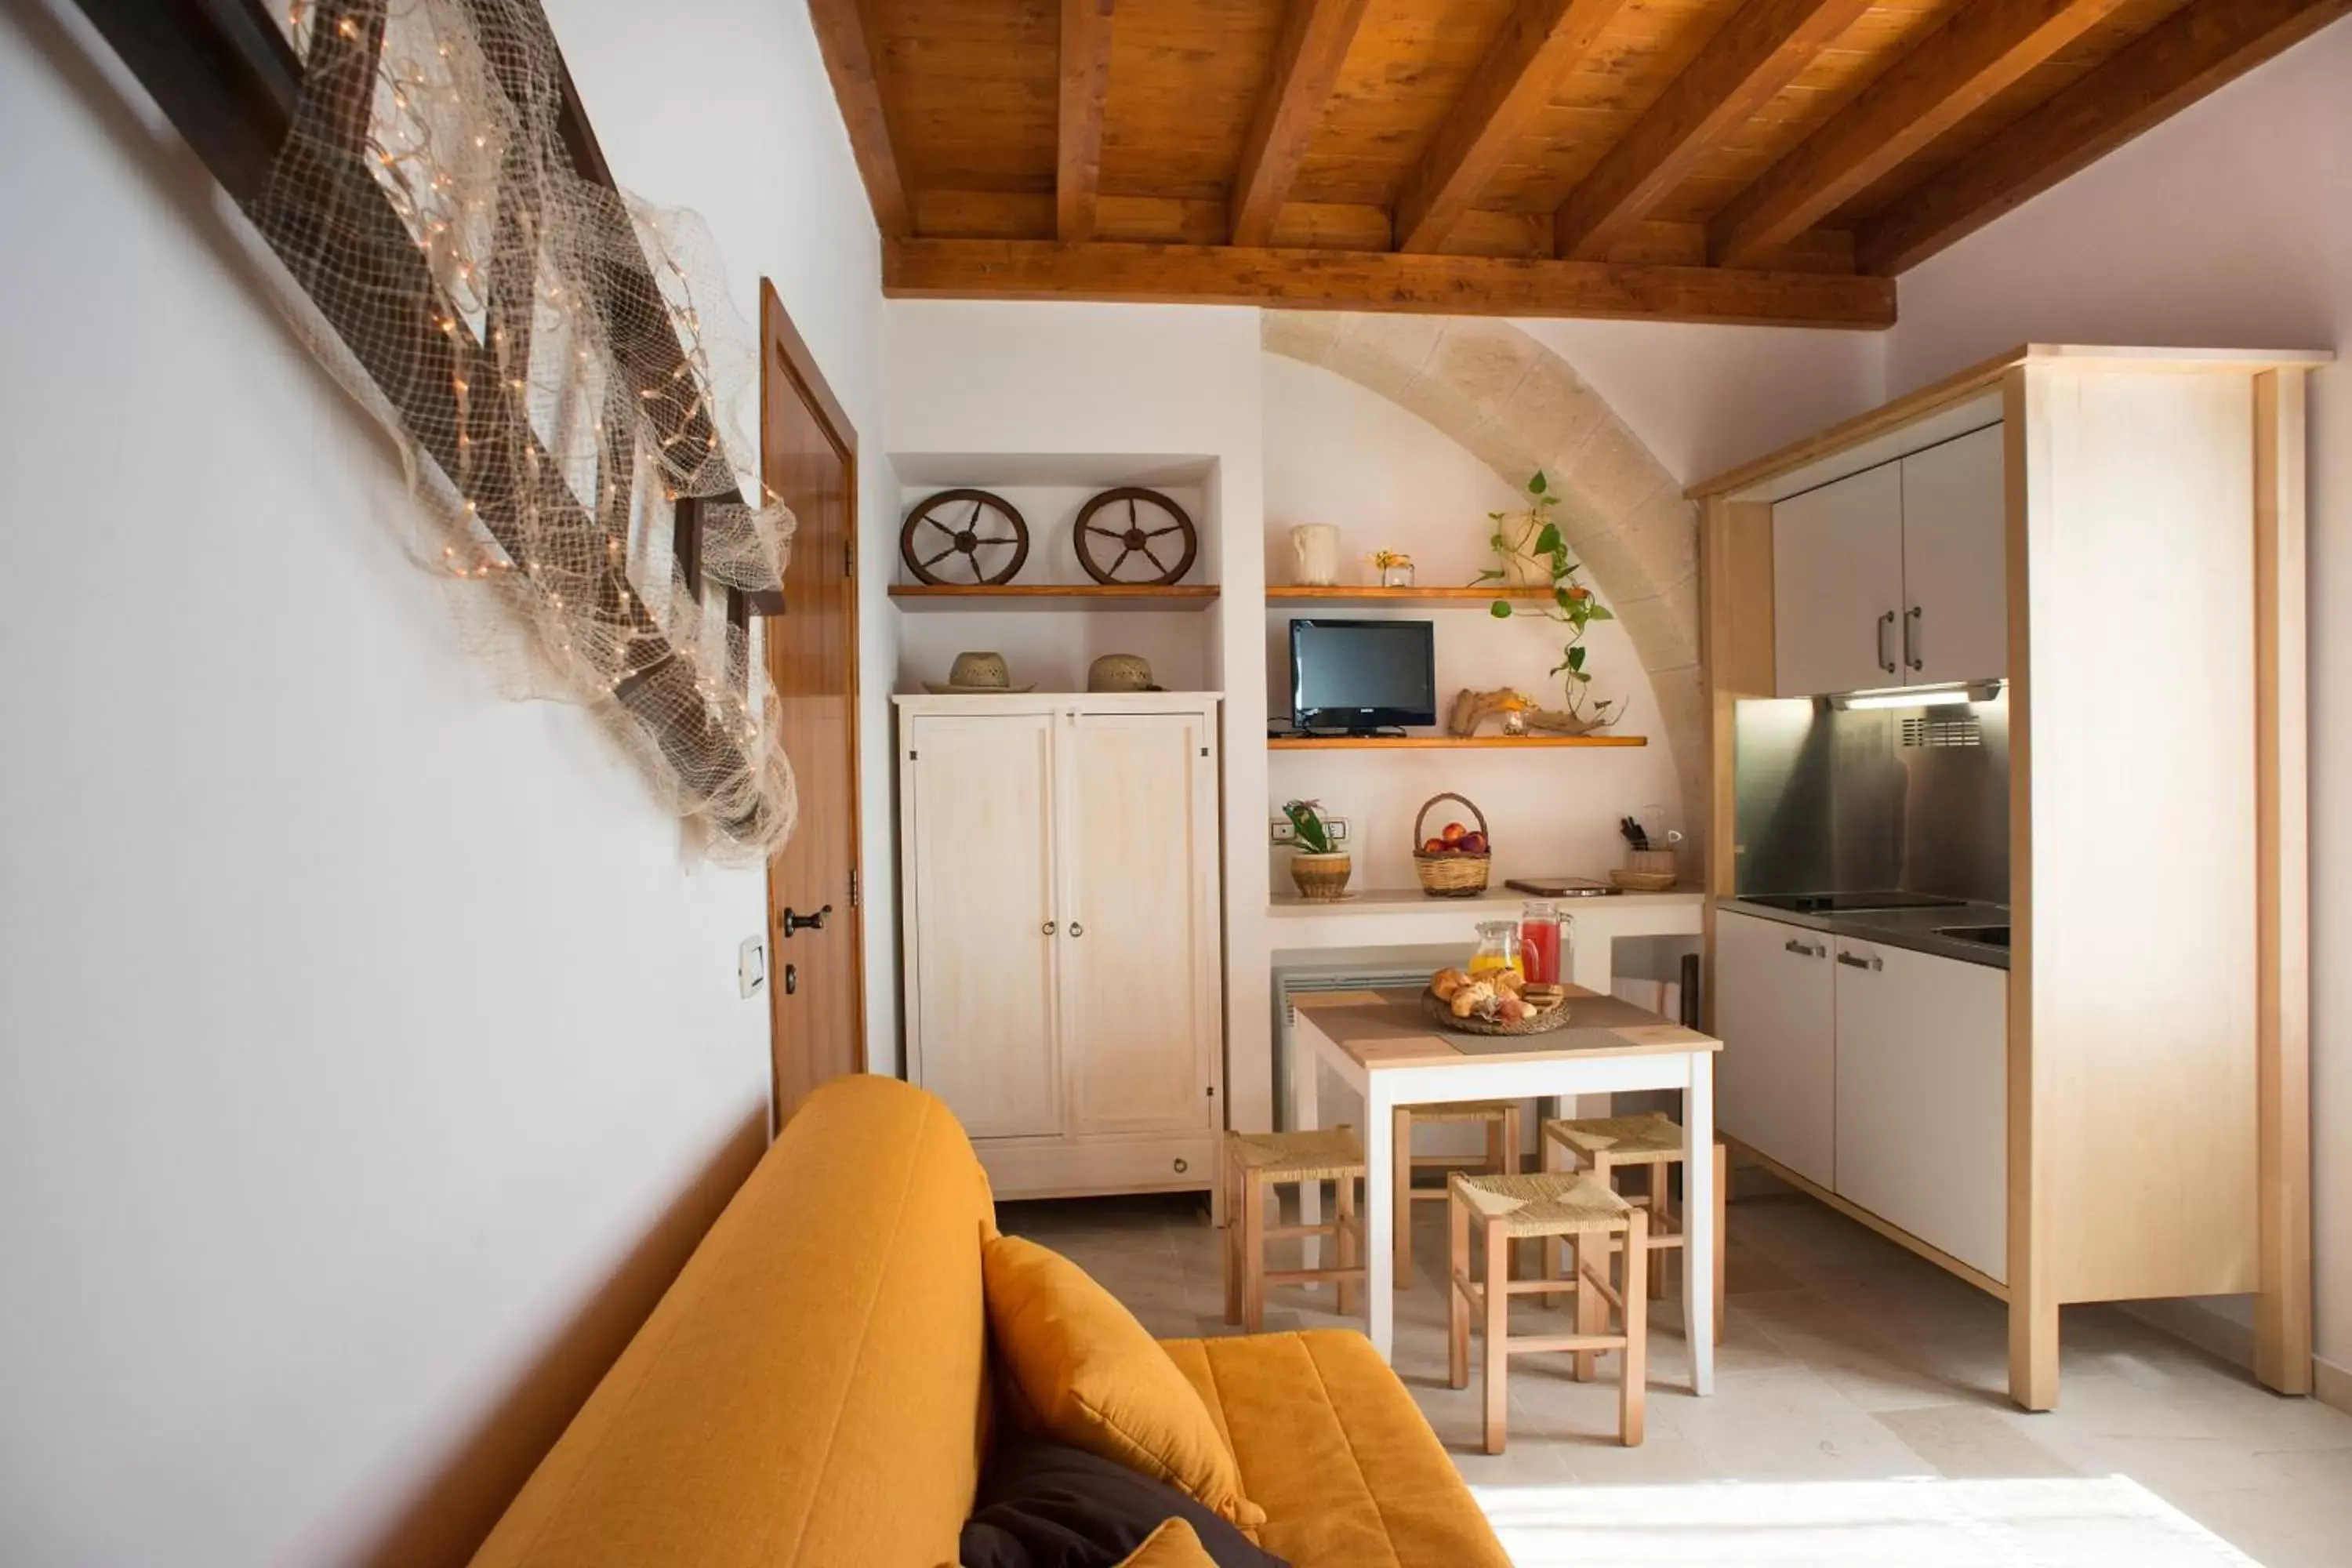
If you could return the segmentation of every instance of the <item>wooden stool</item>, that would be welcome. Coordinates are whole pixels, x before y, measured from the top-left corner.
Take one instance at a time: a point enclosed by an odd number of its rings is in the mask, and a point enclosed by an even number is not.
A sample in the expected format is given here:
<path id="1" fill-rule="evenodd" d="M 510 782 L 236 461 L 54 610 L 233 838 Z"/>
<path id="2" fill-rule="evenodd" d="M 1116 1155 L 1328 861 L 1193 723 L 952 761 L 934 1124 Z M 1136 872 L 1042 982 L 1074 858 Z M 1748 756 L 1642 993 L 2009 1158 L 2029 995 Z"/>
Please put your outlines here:
<path id="1" fill-rule="evenodd" d="M 1507 1361 L 1511 1354 L 1572 1352 L 1577 1381 L 1591 1381 L 1599 1351 L 1622 1351 L 1619 1439 L 1628 1447 L 1643 1443 L 1646 1362 L 1646 1300 L 1644 1270 L 1628 1267 L 1621 1288 L 1610 1286 L 1609 1258 L 1622 1236 L 1629 1258 L 1642 1256 L 1648 1217 L 1593 1177 L 1560 1173 L 1476 1176 L 1456 1173 L 1449 1178 L 1451 1254 L 1448 1353 L 1451 1387 L 1468 1386 L 1469 1316 L 1475 1309 L 1483 1319 L 1484 1448 L 1489 1455 L 1503 1452 L 1507 1431 Z M 1508 1304 L 1511 1295 L 1558 1292 L 1564 1283 L 1551 1278 L 1513 1281 L 1507 1277 L 1511 1243 L 1520 1238 L 1574 1238 L 1575 1268 L 1566 1287 L 1575 1294 L 1576 1333 L 1513 1337 L 1508 1331 Z M 1471 1233 L 1475 1226 L 1483 1235 L 1483 1279 L 1471 1275 Z M 1608 1332 L 1608 1308 L 1618 1310 L 1620 1329 Z"/>
<path id="2" fill-rule="evenodd" d="M 1225 1321 L 1261 1332 L 1265 1285 L 1331 1281 L 1337 1285 L 1340 1314 L 1353 1312 L 1356 1288 L 1366 1283 L 1367 1270 L 1359 1259 L 1364 1238 L 1357 1210 L 1357 1184 L 1367 1179 L 1366 1159 L 1359 1137 L 1344 1127 L 1333 1130 L 1249 1134 L 1228 1131 L 1223 1143 L 1221 1178 L 1227 1201 L 1225 1291 Z M 1268 1187 L 1328 1180 L 1334 1181 L 1336 1215 L 1329 1224 L 1288 1226 L 1265 1224 Z M 1268 1271 L 1264 1268 L 1264 1244 L 1272 1239 L 1328 1235 L 1337 1237 L 1339 1268 Z"/>
<path id="3" fill-rule="evenodd" d="M 1391 1114 L 1395 1194 L 1393 1213 L 1395 1286 L 1406 1289 L 1412 1280 L 1411 1205 L 1415 1201 L 1442 1203 L 1447 1201 L 1447 1187 L 1441 1185 L 1416 1189 L 1412 1180 L 1415 1170 L 1467 1170 L 1488 1174 L 1517 1173 L 1520 1157 L 1520 1108 L 1517 1101 L 1465 1101 L 1396 1108 Z M 1486 1150 L 1483 1165 L 1474 1165 L 1456 1156 L 1412 1156 L 1412 1129 L 1416 1124 L 1486 1123 Z"/>
<path id="4" fill-rule="evenodd" d="M 1655 1299 L 1666 1295 L 1672 1277 L 1664 1267 L 1664 1252 L 1686 1245 L 1680 1214 L 1670 1206 L 1667 1168 L 1684 1158 L 1684 1129 L 1661 1111 L 1633 1116 L 1581 1120 L 1549 1120 L 1542 1126 L 1544 1170 L 1573 1171 L 1589 1166 L 1593 1175 L 1614 1190 L 1616 1171 L 1628 1166 L 1648 1166 L 1646 1205 L 1650 1215 L 1648 1236 L 1649 1294 Z M 1726 1196 L 1727 1189 L 1727 1153 L 1719 1139 L 1715 1144 L 1714 1334 L 1719 1343 L 1725 1332 Z M 1550 1243 L 1552 1273 L 1560 1271 L 1560 1243 Z M 1565 1165 L 1555 1159 L 1556 1152 L 1566 1158 Z"/>

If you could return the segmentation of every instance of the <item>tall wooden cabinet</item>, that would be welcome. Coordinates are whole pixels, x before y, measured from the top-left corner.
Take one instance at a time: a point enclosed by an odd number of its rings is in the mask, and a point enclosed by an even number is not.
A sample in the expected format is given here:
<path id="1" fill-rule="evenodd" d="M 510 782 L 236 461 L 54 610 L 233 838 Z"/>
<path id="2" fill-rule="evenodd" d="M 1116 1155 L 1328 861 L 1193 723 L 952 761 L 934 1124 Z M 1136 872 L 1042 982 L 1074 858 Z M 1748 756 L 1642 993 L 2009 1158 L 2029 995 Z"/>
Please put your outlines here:
<path id="1" fill-rule="evenodd" d="M 2304 378 L 2327 353 L 2028 345 L 1702 485 L 1706 659 L 1714 709 L 1709 997 L 1726 1131 L 1815 1194 L 1869 1220 L 2009 1304 L 2011 1394 L 2030 1409 L 2056 1403 L 2062 1304 L 2232 1294 L 2253 1298 L 2254 1371 L 2284 1393 L 2312 1387 Z M 1736 705 L 1997 678 L 2007 682 L 2011 965 L 2005 973 L 1828 936 L 1740 914 Z M 1823 1101 L 1822 1040 L 1832 1041 L 1832 1091 Z M 1823 1178 L 1822 1114 L 1835 1128 Z"/>
<path id="2" fill-rule="evenodd" d="M 898 699 L 907 1076 L 943 1098 L 964 1124 L 1000 1197 L 1210 1188 L 1220 1112 L 1223 1016 L 1215 696 L 1159 693 L 1109 696 L 904 697 Z"/>

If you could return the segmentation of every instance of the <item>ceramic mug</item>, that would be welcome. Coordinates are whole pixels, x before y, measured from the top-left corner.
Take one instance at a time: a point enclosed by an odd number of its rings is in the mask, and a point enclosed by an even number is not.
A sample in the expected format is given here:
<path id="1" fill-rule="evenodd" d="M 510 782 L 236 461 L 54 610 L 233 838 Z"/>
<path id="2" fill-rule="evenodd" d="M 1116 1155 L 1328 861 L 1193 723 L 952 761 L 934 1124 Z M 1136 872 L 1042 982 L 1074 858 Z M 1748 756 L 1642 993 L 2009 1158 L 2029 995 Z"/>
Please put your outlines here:
<path id="1" fill-rule="evenodd" d="M 1337 584 L 1339 563 L 1339 531 L 1334 524 L 1309 524 L 1294 527 L 1289 533 L 1295 561 L 1297 583 L 1300 585 L 1323 586 Z"/>

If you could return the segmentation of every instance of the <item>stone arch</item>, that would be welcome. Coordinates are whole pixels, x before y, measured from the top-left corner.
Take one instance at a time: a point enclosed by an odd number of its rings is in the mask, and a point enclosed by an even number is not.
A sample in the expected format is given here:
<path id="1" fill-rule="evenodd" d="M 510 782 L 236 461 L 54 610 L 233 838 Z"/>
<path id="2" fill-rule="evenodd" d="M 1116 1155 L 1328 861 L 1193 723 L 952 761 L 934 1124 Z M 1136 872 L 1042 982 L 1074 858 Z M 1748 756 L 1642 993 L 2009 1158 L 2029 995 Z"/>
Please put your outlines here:
<path id="1" fill-rule="evenodd" d="M 1681 486 L 1610 406 L 1554 351 L 1507 321 L 1481 318 L 1269 310 L 1263 313 L 1264 350 L 1332 371 L 1415 413 L 1476 457 L 1516 489 L 1540 468 L 1562 498 L 1556 515 L 1570 548 L 1623 625 L 1651 683 L 1679 783 L 1685 829 L 1696 841 L 1707 824 L 1710 719 L 1700 660 L 1696 512 Z"/>

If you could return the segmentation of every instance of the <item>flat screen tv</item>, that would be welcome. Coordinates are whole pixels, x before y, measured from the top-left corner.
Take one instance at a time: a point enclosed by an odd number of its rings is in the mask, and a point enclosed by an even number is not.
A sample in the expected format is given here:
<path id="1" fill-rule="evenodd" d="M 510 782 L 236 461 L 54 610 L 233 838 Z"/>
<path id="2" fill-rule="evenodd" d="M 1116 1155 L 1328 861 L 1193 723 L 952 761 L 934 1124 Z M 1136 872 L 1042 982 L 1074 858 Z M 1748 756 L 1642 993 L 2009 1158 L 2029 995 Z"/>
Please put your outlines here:
<path id="1" fill-rule="evenodd" d="M 1300 729 L 1370 732 L 1381 728 L 1436 723 L 1433 624 L 1428 621 L 1378 621 L 1295 619 L 1290 624 L 1291 700 L 1294 724 Z"/>

